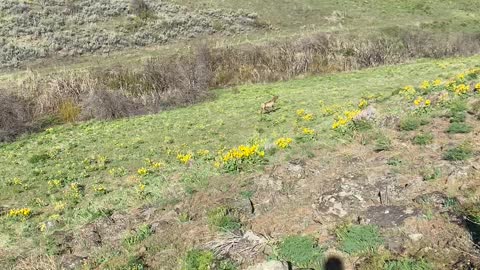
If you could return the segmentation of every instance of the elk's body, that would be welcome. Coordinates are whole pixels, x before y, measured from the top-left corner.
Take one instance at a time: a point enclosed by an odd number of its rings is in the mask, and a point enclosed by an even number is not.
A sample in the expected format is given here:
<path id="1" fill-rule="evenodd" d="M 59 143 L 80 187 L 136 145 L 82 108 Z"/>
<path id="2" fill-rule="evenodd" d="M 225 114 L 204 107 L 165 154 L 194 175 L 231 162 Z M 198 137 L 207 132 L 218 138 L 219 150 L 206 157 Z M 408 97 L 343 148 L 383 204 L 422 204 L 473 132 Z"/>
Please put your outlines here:
<path id="1" fill-rule="evenodd" d="M 266 102 L 261 105 L 261 112 L 262 114 L 267 113 L 269 113 L 275 110 L 275 106 L 278 99 L 278 96 L 272 96 L 274 97 L 270 100 Z"/>

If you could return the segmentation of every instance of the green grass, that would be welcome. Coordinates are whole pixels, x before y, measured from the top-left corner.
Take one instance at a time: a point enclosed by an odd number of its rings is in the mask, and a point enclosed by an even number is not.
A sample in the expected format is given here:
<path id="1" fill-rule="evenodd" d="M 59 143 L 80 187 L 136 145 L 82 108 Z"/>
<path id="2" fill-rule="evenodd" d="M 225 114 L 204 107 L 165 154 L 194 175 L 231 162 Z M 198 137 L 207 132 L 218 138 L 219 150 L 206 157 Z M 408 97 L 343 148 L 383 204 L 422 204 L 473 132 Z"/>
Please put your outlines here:
<path id="1" fill-rule="evenodd" d="M 230 209 L 226 207 L 219 207 L 212 210 L 208 213 L 208 222 L 210 226 L 216 229 L 223 231 L 233 231 L 237 230 L 241 228 L 241 223 L 234 210 Z"/>
<path id="2" fill-rule="evenodd" d="M 473 152 L 471 147 L 469 144 L 465 143 L 454 147 L 453 147 L 449 149 L 444 153 L 443 157 L 445 160 L 454 161 L 460 161 L 468 159 L 472 156 Z"/>
<path id="3" fill-rule="evenodd" d="M 340 246 L 341 250 L 348 254 L 361 254 L 375 251 L 384 241 L 380 234 L 378 227 L 371 225 L 351 225 L 342 227 L 337 230 L 337 236 Z"/>
<path id="4" fill-rule="evenodd" d="M 129 235 L 124 239 L 124 243 L 127 245 L 132 246 L 137 244 L 141 242 L 153 234 L 153 231 L 149 225 L 142 225 L 133 233 Z"/>
<path id="5" fill-rule="evenodd" d="M 276 251 L 276 255 L 279 260 L 291 262 L 295 267 L 319 269 L 324 259 L 324 250 L 318 246 L 314 238 L 307 236 L 288 236 L 277 246 Z"/>
<path id="6" fill-rule="evenodd" d="M 219 150 L 251 143 L 271 144 L 280 137 L 296 138 L 301 127 L 313 128 L 317 133 L 315 141 L 303 142 L 294 140 L 290 149 L 279 149 L 274 153 L 266 153 L 266 162 L 271 162 L 291 152 L 302 150 L 307 143 L 309 148 L 321 145 L 335 147 L 349 140 L 332 130 L 333 116 L 322 116 L 320 100 L 329 105 L 340 104 L 339 113 L 349 101 L 357 104 L 360 97 L 368 93 L 387 96 L 396 89 L 412 84 L 418 85 L 424 79 L 451 76 L 478 63 L 480 56 L 468 58 L 437 60 L 424 60 L 408 64 L 370 69 L 347 73 L 268 84 L 252 85 L 213 91 L 216 97 L 204 103 L 150 115 L 106 122 L 96 121 L 58 126 L 36 134 L 26 135 L 14 142 L 0 144 L 0 178 L 4 179 L 0 192 L 0 202 L 10 208 L 30 208 L 33 214 L 23 223 L 4 216 L 0 216 L 0 248 L 43 253 L 47 247 L 36 243 L 42 236 L 37 230 L 37 225 L 52 219 L 59 221 L 55 230 L 68 232 L 79 228 L 83 225 L 116 211 L 125 211 L 148 204 L 159 207 L 177 201 L 182 196 L 166 192 L 174 175 L 184 189 L 192 193 L 205 187 L 210 178 L 223 174 L 214 165 Z M 279 108 L 276 112 L 260 117 L 259 105 L 273 95 L 279 95 Z M 177 158 L 177 153 L 191 153 L 195 156 L 193 164 L 183 164 Z M 316 115 L 312 121 L 299 120 L 296 112 L 300 108 Z M 211 155 L 199 157 L 197 150 L 209 150 Z M 21 180 L 19 185 L 8 185 L 15 177 Z M 49 186 L 49 181 L 58 180 L 59 186 L 55 187 Z M 95 187 L 104 187 L 107 192 L 98 192 Z M 78 184 L 78 193 L 72 189 L 72 184 Z M 47 236 L 54 232 L 46 230 Z M 248 170 L 257 170 L 254 165 Z"/>
<path id="7" fill-rule="evenodd" d="M 427 145 L 432 143 L 433 141 L 433 134 L 431 133 L 423 133 L 415 136 L 412 140 L 413 143 L 417 145 Z"/>
<path id="8" fill-rule="evenodd" d="M 449 127 L 447 130 L 448 133 L 455 134 L 463 134 L 468 133 L 472 131 L 472 127 L 464 123 L 458 122 L 453 122 Z"/>
<path id="9" fill-rule="evenodd" d="M 430 270 L 434 268 L 427 262 L 423 260 L 415 260 L 407 258 L 404 259 L 388 261 L 387 261 L 384 266 L 384 270 Z"/>

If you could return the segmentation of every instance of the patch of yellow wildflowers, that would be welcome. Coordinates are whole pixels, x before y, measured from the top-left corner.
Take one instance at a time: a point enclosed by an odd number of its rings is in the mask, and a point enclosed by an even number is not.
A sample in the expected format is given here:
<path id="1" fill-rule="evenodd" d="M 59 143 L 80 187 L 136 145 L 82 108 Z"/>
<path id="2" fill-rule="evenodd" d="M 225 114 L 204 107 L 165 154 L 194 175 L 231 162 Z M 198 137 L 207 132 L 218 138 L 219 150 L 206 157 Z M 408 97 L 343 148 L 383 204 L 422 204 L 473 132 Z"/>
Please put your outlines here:
<path id="1" fill-rule="evenodd" d="M 184 164 L 188 164 L 192 158 L 193 157 L 192 154 L 178 154 L 177 156 L 177 160 L 181 161 L 180 162 Z"/>
<path id="2" fill-rule="evenodd" d="M 13 209 L 9 210 L 8 215 L 9 217 L 14 218 L 20 218 L 25 219 L 31 216 L 32 212 L 30 208 L 22 208 L 20 209 Z"/>
<path id="3" fill-rule="evenodd" d="M 304 127 L 302 130 L 302 133 L 305 135 L 314 135 L 315 133 L 316 132 L 312 129 Z"/>
<path id="4" fill-rule="evenodd" d="M 290 145 L 293 141 L 293 139 L 291 138 L 287 138 L 283 137 L 278 139 L 275 141 L 275 143 L 279 148 L 284 149 L 290 146 Z"/>
<path id="5" fill-rule="evenodd" d="M 362 109 L 368 106 L 368 101 L 365 99 L 361 99 L 358 104 L 358 108 L 361 109 Z"/>
<path id="6" fill-rule="evenodd" d="M 454 89 L 454 93 L 458 95 L 461 95 L 467 93 L 470 89 L 471 88 L 467 85 L 465 84 L 458 84 L 460 85 L 456 85 Z"/>
<path id="7" fill-rule="evenodd" d="M 353 122 L 354 118 L 358 115 L 359 115 L 361 111 L 359 110 L 355 110 L 351 111 L 347 111 L 343 113 L 345 114 L 342 116 L 337 117 L 336 121 L 333 123 L 332 128 L 333 129 L 337 129 L 341 127 L 347 126 L 349 123 Z"/>

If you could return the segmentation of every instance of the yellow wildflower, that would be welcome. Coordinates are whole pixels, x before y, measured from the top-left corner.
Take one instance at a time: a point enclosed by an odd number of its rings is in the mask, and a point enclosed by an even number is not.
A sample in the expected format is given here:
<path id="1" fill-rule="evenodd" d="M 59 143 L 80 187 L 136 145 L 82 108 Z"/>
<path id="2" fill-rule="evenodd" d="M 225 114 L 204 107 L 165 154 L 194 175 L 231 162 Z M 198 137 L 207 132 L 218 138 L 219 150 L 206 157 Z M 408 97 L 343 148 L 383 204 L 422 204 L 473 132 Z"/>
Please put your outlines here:
<path id="1" fill-rule="evenodd" d="M 352 111 L 348 111 L 344 112 L 344 116 L 337 117 L 337 120 L 333 123 L 332 128 L 332 129 L 336 129 L 340 127 L 348 125 L 351 122 L 353 122 L 354 118 L 362 111 L 358 110 L 354 110 Z"/>
<path id="2" fill-rule="evenodd" d="M 455 94 L 460 95 L 467 93 L 470 89 L 470 87 L 468 85 L 464 84 L 459 84 L 461 85 L 457 85 L 454 89 Z"/>
<path id="3" fill-rule="evenodd" d="M 179 154 L 178 153 L 177 158 L 181 163 L 185 164 L 189 163 L 192 158 L 192 154 Z"/>
<path id="4" fill-rule="evenodd" d="M 475 86 L 475 90 L 479 91 L 480 93 L 480 83 L 477 83 Z"/>
<path id="5" fill-rule="evenodd" d="M 8 212 L 8 216 L 12 218 L 16 218 L 19 217 L 24 219 L 29 217 L 30 216 L 32 212 L 30 208 L 23 208 L 19 209 L 12 209 Z"/>
<path id="6" fill-rule="evenodd" d="M 296 111 L 297 116 L 299 116 L 299 117 L 304 115 L 305 114 L 305 110 L 304 109 L 300 109 Z"/>
<path id="7" fill-rule="evenodd" d="M 428 81 L 423 81 L 420 88 L 423 90 L 428 90 L 431 86 L 430 82 Z"/>
<path id="8" fill-rule="evenodd" d="M 302 129 L 302 133 L 305 135 L 314 135 L 315 131 L 313 129 L 307 128 L 306 127 Z"/>
<path id="9" fill-rule="evenodd" d="M 440 86 L 442 84 L 442 80 L 441 79 L 437 79 L 433 81 L 433 86 L 436 87 Z"/>
<path id="10" fill-rule="evenodd" d="M 306 114 L 301 118 L 305 121 L 309 121 L 313 120 L 314 117 L 312 113 L 308 113 L 310 114 Z"/>
<path id="11" fill-rule="evenodd" d="M 138 175 L 143 176 L 147 175 L 149 172 L 147 168 L 143 167 L 141 169 L 140 167 L 137 171 Z"/>
<path id="12" fill-rule="evenodd" d="M 427 106 L 427 107 L 431 105 L 431 100 L 430 101 L 429 99 L 425 100 L 425 104 L 424 102 L 425 106 Z"/>
<path id="13" fill-rule="evenodd" d="M 358 105 L 358 108 L 361 109 L 362 109 L 368 106 L 368 101 L 364 99 L 361 99 Z"/>
<path id="14" fill-rule="evenodd" d="M 283 149 L 287 148 L 291 144 L 293 140 L 290 138 L 279 138 L 275 143 L 279 148 Z"/>
<path id="15" fill-rule="evenodd" d="M 418 98 L 414 100 L 414 105 L 416 106 L 420 106 L 423 102 L 424 101 L 423 97 L 419 96 L 420 97 L 416 97 Z"/>

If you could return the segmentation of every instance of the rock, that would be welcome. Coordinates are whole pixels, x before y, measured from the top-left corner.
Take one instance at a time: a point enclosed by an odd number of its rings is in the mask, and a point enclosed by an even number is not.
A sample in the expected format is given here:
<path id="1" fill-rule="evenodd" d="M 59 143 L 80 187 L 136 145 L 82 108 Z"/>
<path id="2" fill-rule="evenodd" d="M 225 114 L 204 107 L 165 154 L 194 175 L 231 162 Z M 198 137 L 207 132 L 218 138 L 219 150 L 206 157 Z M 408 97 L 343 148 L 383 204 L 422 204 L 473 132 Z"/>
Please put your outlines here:
<path id="1" fill-rule="evenodd" d="M 402 225 L 407 218 L 411 217 L 416 215 L 418 211 L 414 209 L 409 208 L 402 206 L 398 206 L 390 205 L 392 206 L 384 205 L 377 206 L 372 206 L 367 209 L 364 213 L 364 217 L 370 224 L 374 224 L 383 228 L 389 228 L 396 227 Z"/>
<path id="2" fill-rule="evenodd" d="M 417 242 L 423 238 L 423 234 L 417 233 L 413 234 L 410 234 L 409 236 L 410 240 L 414 241 L 412 242 Z"/>
<path id="3" fill-rule="evenodd" d="M 287 263 L 285 263 L 278 261 L 267 261 L 247 268 L 247 270 L 288 270 L 289 268 Z"/>
<path id="4" fill-rule="evenodd" d="M 376 116 L 376 109 L 372 106 L 368 106 L 368 107 L 360 112 L 354 119 L 356 121 L 367 121 L 374 120 Z"/>

